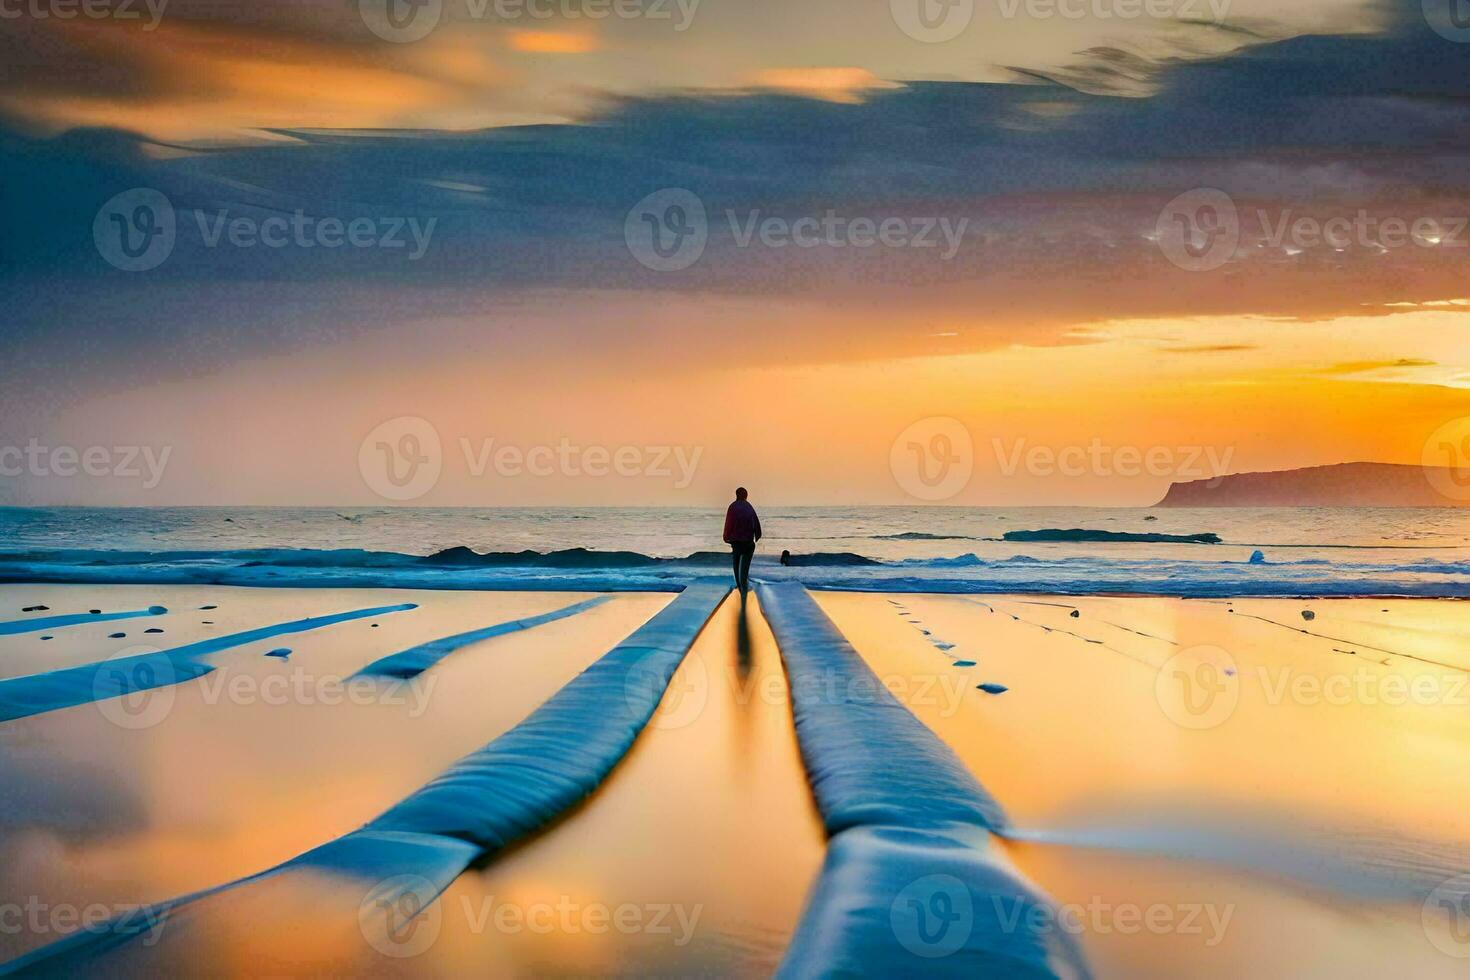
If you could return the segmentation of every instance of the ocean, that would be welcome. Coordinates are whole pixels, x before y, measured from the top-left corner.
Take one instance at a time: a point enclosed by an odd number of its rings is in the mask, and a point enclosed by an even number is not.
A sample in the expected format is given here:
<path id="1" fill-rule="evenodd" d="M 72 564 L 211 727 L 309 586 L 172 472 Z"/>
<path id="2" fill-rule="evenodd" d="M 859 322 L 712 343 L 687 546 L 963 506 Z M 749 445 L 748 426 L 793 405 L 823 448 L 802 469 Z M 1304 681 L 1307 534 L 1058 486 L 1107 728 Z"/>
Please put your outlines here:
<path id="1" fill-rule="evenodd" d="M 871 591 L 1119 593 L 1179 595 L 1470 595 L 1470 514 L 1452 509 L 1160 509 L 893 507 L 760 507 L 764 533 L 755 565 L 757 579 L 797 578 L 813 587 Z M 176 582 L 310 586 L 368 585 L 455 588 L 557 588 L 669 590 L 695 578 L 720 574 L 722 511 L 691 508 L 155 508 L 0 508 L 0 581 Z M 1007 541 L 1007 534 L 1038 530 L 1091 531 L 1137 536 L 1134 540 Z M 1179 539 L 1216 534 L 1220 543 L 1202 544 Z M 793 556 L 790 568 L 779 564 L 783 550 Z"/>

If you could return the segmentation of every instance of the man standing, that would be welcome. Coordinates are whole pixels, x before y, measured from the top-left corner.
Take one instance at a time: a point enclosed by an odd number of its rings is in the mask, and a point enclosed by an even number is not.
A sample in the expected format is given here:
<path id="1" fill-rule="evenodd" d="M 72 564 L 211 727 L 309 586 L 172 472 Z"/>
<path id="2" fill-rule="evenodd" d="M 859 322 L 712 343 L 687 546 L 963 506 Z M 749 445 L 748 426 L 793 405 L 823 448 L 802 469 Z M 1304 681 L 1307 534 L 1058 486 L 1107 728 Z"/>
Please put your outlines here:
<path id="1" fill-rule="evenodd" d="M 736 489 L 736 500 L 732 502 L 727 510 L 723 538 L 731 547 L 736 584 L 743 598 L 748 590 L 749 571 L 756 543 L 762 536 L 760 521 L 753 506 L 748 502 L 748 491 L 743 487 Z"/>

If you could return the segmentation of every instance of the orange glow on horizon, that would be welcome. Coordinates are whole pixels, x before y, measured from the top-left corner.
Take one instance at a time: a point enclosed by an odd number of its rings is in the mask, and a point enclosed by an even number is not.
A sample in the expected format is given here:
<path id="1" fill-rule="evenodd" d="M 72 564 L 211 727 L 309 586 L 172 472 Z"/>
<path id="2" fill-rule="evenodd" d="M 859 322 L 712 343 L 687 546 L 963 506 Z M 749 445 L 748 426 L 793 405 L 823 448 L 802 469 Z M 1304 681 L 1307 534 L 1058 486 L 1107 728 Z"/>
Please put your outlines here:
<path id="1" fill-rule="evenodd" d="M 1292 324 L 1253 318 L 1095 324 L 1092 343 L 1045 347 L 1011 345 L 974 352 L 831 362 L 717 361 L 703 346 L 749 319 L 744 306 L 723 312 L 705 302 L 706 341 L 686 337 L 685 362 L 648 363 L 642 345 L 580 348 L 502 357 L 485 320 L 424 327 L 420 339 L 444 331 L 408 358 L 363 342 L 352 350 L 251 362 L 226 378 L 181 381 L 95 400 L 70 412 L 67 428 L 154 432 L 213 478 L 208 487 L 179 487 L 184 498 L 210 497 L 225 485 L 242 500 L 265 503 L 348 502 L 363 493 L 355 452 L 364 435 L 386 419 L 410 415 L 431 421 L 444 445 L 445 474 L 423 505 L 693 504 L 722 499 L 730 484 L 760 486 L 763 503 L 824 504 L 913 503 L 890 470 L 890 451 L 901 432 L 920 419 L 957 418 L 973 437 L 974 477 L 947 503 L 959 505 L 1148 505 L 1161 498 L 1173 480 L 1355 461 L 1419 464 L 1429 436 L 1447 420 L 1470 414 L 1470 378 L 1455 375 L 1456 343 L 1468 317 L 1461 311 L 1422 311 Z M 698 455 L 698 468 L 683 486 L 671 479 L 493 479 L 469 465 L 490 439 L 497 446 L 678 446 Z M 1031 466 L 1032 458 L 1097 445 L 1111 453 L 1165 451 L 1184 472 L 1062 471 Z M 574 326 L 582 317 L 616 317 L 615 301 L 605 296 L 586 309 L 563 296 L 524 320 Z M 814 333 L 852 322 L 851 312 L 806 312 L 797 317 Z M 637 397 L 630 397 L 620 364 L 639 372 Z M 257 393 L 267 382 L 278 397 L 262 404 Z"/>

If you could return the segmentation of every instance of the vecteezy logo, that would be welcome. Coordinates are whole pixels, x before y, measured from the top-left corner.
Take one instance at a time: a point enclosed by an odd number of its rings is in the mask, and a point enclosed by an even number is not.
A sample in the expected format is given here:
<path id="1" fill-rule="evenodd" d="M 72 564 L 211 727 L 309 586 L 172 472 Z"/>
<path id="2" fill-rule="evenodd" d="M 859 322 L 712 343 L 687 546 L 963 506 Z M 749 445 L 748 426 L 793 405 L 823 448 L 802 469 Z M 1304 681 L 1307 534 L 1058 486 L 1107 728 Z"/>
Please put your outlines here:
<path id="1" fill-rule="evenodd" d="M 894 21 L 904 33 L 915 40 L 926 43 L 942 43 L 956 38 L 969 26 L 974 14 L 974 0 L 890 0 L 890 9 Z"/>
<path id="2" fill-rule="evenodd" d="M 1424 17 L 1432 29 L 1441 36 L 1451 41 L 1462 43 L 1470 42 L 1470 0 L 1423 0 L 1422 4 Z"/>
<path id="3" fill-rule="evenodd" d="M 443 0 L 359 0 L 359 14 L 370 31 L 381 39 L 395 43 L 407 43 L 421 40 L 434 30 L 440 22 L 443 10 Z"/>
<path id="4" fill-rule="evenodd" d="M 964 424 L 953 418 L 938 417 L 923 419 L 911 425 L 901 433 L 891 446 L 890 467 L 897 484 L 912 497 L 927 501 L 940 501 L 952 498 L 965 489 L 973 475 L 974 456 L 973 439 Z"/>
<path id="5" fill-rule="evenodd" d="M 633 666 L 625 677 L 625 697 L 631 710 L 636 714 L 645 709 L 650 700 L 657 701 L 657 706 L 647 725 L 655 730 L 678 730 L 692 724 L 701 716 L 709 698 L 709 676 L 703 661 L 697 658 L 687 658 L 678 669 L 665 688 L 660 673 L 641 666 Z"/>
<path id="6" fill-rule="evenodd" d="M 93 700 L 99 712 L 114 725 L 127 730 L 140 730 L 150 728 L 161 722 L 172 712 L 179 678 L 171 661 L 166 657 L 148 655 L 160 653 L 159 648 L 147 645 L 133 645 L 116 653 L 95 667 L 93 675 Z"/>
<path id="7" fill-rule="evenodd" d="M 1200 645 L 1187 648 L 1174 655 L 1163 666 L 1156 677 L 1156 698 L 1165 715 L 1178 726 L 1194 730 L 1213 729 L 1225 723 L 1233 714 L 1239 702 L 1240 686 L 1238 669 L 1232 655 L 1219 647 Z"/>
<path id="8" fill-rule="evenodd" d="M 1426 476 L 1432 487 L 1448 500 L 1459 501 L 1470 500 L 1470 415 L 1445 423 L 1431 435 L 1424 445 L 1422 459 Z"/>
<path id="9" fill-rule="evenodd" d="M 663 272 L 679 271 L 691 267 L 701 258 L 708 240 L 708 225 L 706 209 L 701 199 L 691 191 L 680 188 L 669 188 L 652 193 L 641 200 L 629 212 L 625 221 L 625 241 L 630 252 L 639 263 L 652 270 Z"/>
<path id="10" fill-rule="evenodd" d="M 94 218 L 93 230 L 94 244 L 104 260 L 122 271 L 139 272 L 155 268 L 168 258 L 174 247 L 176 236 L 176 218 L 173 206 L 165 194 L 150 188 L 135 188 L 116 195 L 103 204 Z"/>
<path id="11" fill-rule="evenodd" d="M 1173 199 L 1161 212 L 1156 223 L 1155 235 L 1158 246 L 1171 263 L 1186 271 L 1199 272 L 1212 271 L 1225 265 L 1235 253 L 1240 241 L 1240 220 L 1238 210 L 1232 198 L 1222 190 L 1204 188 L 1189 191 Z"/>
<path id="12" fill-rule="evenodd" d="M 438 431 L 424 418 L 404 416 L 385 421 L 370 432 L 360 445 L 358 462 L 361 475 L 369 488 L 383 498 L 394 501 L 404 501 L 416 499 L 429 492 L 437 483 L 442 471 L 442 447 Z"/>
<path id="13" fill-rule="evenodd" d="M 1426 935 L 1437 949 L 1449 956 L 1457 958 L 1470 958 L 1470 875 L 1462 875 L 1440 884 L 1427 898 L 1422 907 L 1422 922 Z"/>
<path id="14" fill-rule="evenodd" d="M 400 959 L 421 955 L 437 940 L 442 924 L 442 911 L 437 901 L 438 889 L 428 880 L 418 875 L 406 874 L 386 879 L 373 886 L 360 903 L 358 919 L 362 935 L 374 949 L 386 956 Z"/>
<path id="15" fill-rule="evenodd" d="M 890 906 L 890 926 L 899 943 L 911 953 L 922 958 L 933 959 L 951 955 L 963 947 L 970 937 L 974 922 L 973 900 L 967 886 L 955 876 L 936 874 L 917 879 L 901 890 Z"/>

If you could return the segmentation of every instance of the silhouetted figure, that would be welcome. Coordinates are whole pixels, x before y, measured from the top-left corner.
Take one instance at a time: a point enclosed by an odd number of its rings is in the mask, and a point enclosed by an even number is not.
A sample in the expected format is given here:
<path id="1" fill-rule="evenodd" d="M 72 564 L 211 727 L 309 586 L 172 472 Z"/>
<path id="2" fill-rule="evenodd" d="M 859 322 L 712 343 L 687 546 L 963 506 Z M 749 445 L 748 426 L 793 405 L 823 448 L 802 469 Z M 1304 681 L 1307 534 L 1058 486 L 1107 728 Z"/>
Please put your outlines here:
<path id="1" fill-rule="evenodd" d="M 783 550 L 780 557 L 780 564 L 783 566 L 789 566 L 791 563 L 791 554 L 789 550 Z"/>
<path id="2" fill-rule="evenodd" d="M 727 510 L 723 538 L 731 547 L 734 572 L 737 587 L 743 598 L 748 591 L 749 570 L 755 549 L 755 545 L 762 535 L 759 519 L 754 508 L 748 501 L 748 491 L 743 487 L 736 489 L 736 500 L 732 502 Z"/>

